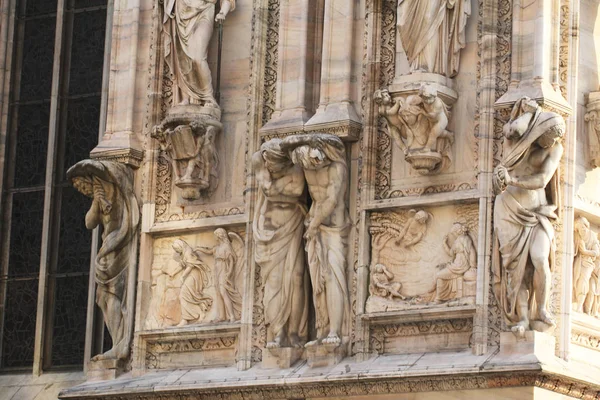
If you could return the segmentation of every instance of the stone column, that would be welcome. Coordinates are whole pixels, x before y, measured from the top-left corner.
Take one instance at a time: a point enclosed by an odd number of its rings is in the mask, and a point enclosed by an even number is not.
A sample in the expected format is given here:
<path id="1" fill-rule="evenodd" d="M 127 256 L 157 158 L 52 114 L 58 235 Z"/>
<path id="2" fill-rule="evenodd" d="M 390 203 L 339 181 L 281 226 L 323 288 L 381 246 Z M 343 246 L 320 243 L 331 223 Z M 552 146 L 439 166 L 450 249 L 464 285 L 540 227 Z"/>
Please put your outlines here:
<path id="1" fill-rule="evenodd" d="M 335 133 L 342 138 L 356 140 L 362 128 L 361 120 L 356 111 L 352 98 L 352 82 L 356 81 L 356 75 L 352 67 L 352 56 L 355 2 L 346 0 L 326 0 L 325 5 L 323 32 L 323 49 L 321 69 L 320 98 L 318 108 L 315 115 L 306 123 L 305 130 L 327 132 L 335 129 Z"/>

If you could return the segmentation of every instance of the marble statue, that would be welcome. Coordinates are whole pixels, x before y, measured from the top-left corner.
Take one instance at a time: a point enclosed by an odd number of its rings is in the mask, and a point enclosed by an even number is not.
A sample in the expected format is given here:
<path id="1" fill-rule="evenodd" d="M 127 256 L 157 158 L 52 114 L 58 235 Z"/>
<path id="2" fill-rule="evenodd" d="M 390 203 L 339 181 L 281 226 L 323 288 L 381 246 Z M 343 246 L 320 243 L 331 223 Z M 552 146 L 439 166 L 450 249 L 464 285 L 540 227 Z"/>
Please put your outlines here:
<path id="1" fill-rule="evenodd" d="M 444 103 L 433 86 L 428 84 L 422 84 L 417 94 L 412 94 L 403 99 L 393 99 L 386 89 L 376 91 L 373 98 L 378 105 L 378 113 L 386 119 L 389 131 L 394 141 L 404 153 L 405 159 L 417 171 L 422 174 L 435 174 L 447 168 L 451 164 L 450 149 L 454 139 L 454 134 L 446 129 L 448 125 L 450 115 L 448 106 Z"/>
<path id="2" fill-rule="evenodd" d="M 392 300 L 395 297 L 405 300 L 407 298 L 401 294 L 400 291 L 402 284 L 398 282 L 391 282 L 394 278 L 394 274 L 389 271 L 385 265 L 381 264 L 377 264 L 371 269 L 370 284 L 370 294 L 373 296 L 387 297 Z"/>
<path id="3" fill-rule="evenodd" d="M 173 99 L 175 105 L 199 104 L 208 107 L 219 107 L 214 97 L 211 73 L 207 60 L 208 48 L 212 34 L 215 21 L 222 22 L 230 11 L 235 10 L 235 0 L 220 0 L 220 12 L 215 17 L 215 9 L 217 0 L 164 0 L 163 29 L 164 56 L 174 78 L 173 87 Z"/>
<path id="4" fill-rule="evenodd" d="M 228 321 L 233 322 L 240 320 L 241 316 L 242 297 L 239 291 L 240 283 L 245 264 L 244 249 L 244 241 L 239 235 L 233 232 L 228 232 L 222 228 L 218 228 L 213 232 L 217 242 L 216 246 L 211 248 L 203 247 L 197 247 L 196 250 L 214 256 L 214 282 L 216 294 L 214 301 L 217 311 L 214 322 Z"/>
<path id="5" fill-rule="evenodd" d="M 310 275 L 313 289 L 317 335 L 317 339 L 307 343 L 306 347 L 324 344 L 338 347 L 342 342 L 342 328 L 345 315 L 349 317 L 349 298 L 346 275 L 347 262 L 346 257 L 348 237 L 350 226 L 349 216 L 345 203 L 348 173 L 344 144 L 337 136 L 326 134 L 305 134 L 286 137 L 281 144 L 281 149 L 290 153 L 292 162 L 302 168 L 312 201 L 310 209 L 305 221 L 306 230 L 304 235 Z"/>
<path id="6" fill-rule="evenodd" d="M 436 275 L 436 289 L 435 302 L 441 302 L 451 300 L 457 298 L 462 297 L 461 289 L 457 287 L 469 272 L 471 280 L 476 280 L 477 254 L 475 246 L 466 226 L 460 223 L 454 223 L 450 232 L 445 238 L 443 242 L 443 247 L 446 253 L 451 257 L 451 261 L 438 265 L 438 271 Z"/>
<path id="7" fill-rule="evenodd" d="M 470 0 L 398 0 L 397 17 L 398 32 L 405 52 L 407 56 L 411 72 L 427 72 L 452 77 L 458 73 L 460 60 L 460 52 L 466 45 L 465 33 L 467 20 L 471 13 Z"/>
<path id="8" fill-rule="evenodd" d="M 181 277 L 180 294 L 181 319 L 178 325 L 181 326 L 200 321 L 204 318 L 210 309 L 213 303 L 213 299 L 209 296 L 205 294 L 205 289 L 209 282 L 209 276 L 210 270 L 200 257 L 195 250 L 190 247 L 185 241 L 178 239 L 172 245 L 174 252 L 173 258 L 178 262 L 182 271 Z"/>
<path id="9" fill-rule="evenodd" d="M 137 258 L 138 228 L 140 217 L 139 206 L 134 192 L 133 173 L 129 166 L 112 161 L 83 160 L 71 167 L 67 172 L 67 176 L 77 190 L 92 199 L 92 204 L 85 217 L 86 227 L 90 230 L 102 225 L 102 244 L 95 258 L 96 302 L 100 308 L 114 346 L 104 353 L 95 356 L 92 360 L 102 360 L 106 359 L 121 360 L 129 356 L 133 331 L 134 293 Z"/>
<path id="10" fill-rule="evenodd" d="M 600 256 L 600 243 L 597 236 L 590 228 L 589 221 L 584 217 L 578 217 L 575 221 L 575 230 L 574 234 L 575 250 L 575 255 L 573 263 L 573 300 L 576 305 L 576 311 L 590 314 L 595 294 L 594 291 L 590 291 L 593 278 L 592 277 L 597 265 L 596 259 Z"/>
<path id="11" fill-rule="evenodd" d="M 494 228 L 493 259 L 494 291 L 507 322 L 515 334 L 522 335 L 527 330 L 544 331 L 555 325 L 547 306 L 551 285 L 551 272 L 553 268 L 555 252 L 554 231 L 551 221 L 557 218 L 556 212 L 559 205 L 558 178 L 556 174 L 564 149 L 560 142 L 566 128 L 564 120 L 558 113 L 546 112 L 533 100 L 523 97 L 516 102 L 511 113 L 510 120 L 504 125 L 503 132 L 506 139 L 503 159 L 495 169 L 493 175 L 494 190 L 497 194 L 493 211 Z"/>
<path id="12" fill-rule="evenodd" d="M 258 195 L 253 230 L 255 246 L 254 256 L 256 261 L 261 267 L 262 282 L 264 287 L 263 299 L 265 322 L 267 329 L 267 348 L 288 347 L 300 347 L 306 342 L 308 331 L 308 274 L 305 265 L 305 256 L 303 240 L 304 226 L 304 218 L 307 212 L 304 196 L 306 185 L 302 168 L 293 164 L 288 154 L 280 149 L 281 139 L 271 139 L 263 144 L 253 157 L 253 162 L 258 188 Z"/>

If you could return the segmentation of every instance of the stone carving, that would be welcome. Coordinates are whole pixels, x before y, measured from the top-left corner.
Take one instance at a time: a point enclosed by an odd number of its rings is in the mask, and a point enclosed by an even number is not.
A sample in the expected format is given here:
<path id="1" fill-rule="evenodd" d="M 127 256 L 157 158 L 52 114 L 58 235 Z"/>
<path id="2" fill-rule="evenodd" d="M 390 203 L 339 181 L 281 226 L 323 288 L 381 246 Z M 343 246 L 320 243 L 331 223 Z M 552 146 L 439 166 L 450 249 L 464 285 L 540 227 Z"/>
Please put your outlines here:
<path id="1" fill-rule="evenodd" d="M 304 199 L 304 194 L 306 185 L 302 168 L 294 164 L 288 154 L 281 150 L 281 139 L 272 139 L 262 145 L 260 150 L 253 155 L 253 164 L 259 190 L 254 221 L 255 260 L 260 265 L 264 290 L 263 301 L 265 320 L 267 327 L 267 348 L 286 347 L 300 347 L 307 341 L 308 325 L 308 275 L 305 266 L 305 255 L 303 246 L 304 220 L 307 210 Z"/>
<path id="2" fill-rule="evenodd" d="M 404 50 L 408 58 L 411 72 L 423 72 L 434 73 L 451 77 L 455 76 L 458 72 L 460 59 L 460 51 L 466 46 L 465 31 L 467 20 L 471 13 L 470 0 L 432 0 L 428 1 L 412 0 L 398 0 L 398 14 L 397 23 L 399 35 Z"/>
<path id="3" fill-rule="evenodd" d="M 474 304 L 476 292 L 477 266 L 477 252 L 470 232 L 477 227 L 477 207 L 464 205 L 459 207 L 447 206 L 436 208 L 435 224 L 433 214 L 425 210 L 390 211 L 373 213 L 370 220 L 371 250 L 369 296 L 366 305 L 366 312 L 370 313 L 431 307 L 434 303 L 443 303 L 447 306 Z M 462 221 L 451 224 L 452 218 Z"/>
<path id="4" fill-rule="evenodd" d="M 244 245 L 243 239 L 237 234 L 233 232 L 227 232 L 224 228 L 219 228 L 213 231 L 218 244 L 212 248 L 200 247 L 196 248 L 201 252 L 212 255 L 214 258 L 215 300 L 217 313 L 213 322 L 218 322 L 228 320 L 231 322 L 238 321 L 241 317 L 241 309 L 242 299 L 238 289 L 241 276 L 245 266 Z"/>
<path id="5" fill-rule="evenodd" d="M 241 296 L 239 290 L 243 283 L 243 271 L 245 264 L 243 239 L 234 232 L 228 232 L 219 227 L 214 233 L 217 243 L 214 247 L 191 246 L 184 239 L 175 239 L 166 251 L 172 250 L 168 261 L 156 254 L 152 274 L 152 292 L 146 328 L 150 330 L 173 326 L 183 326 L 191 324 L 210 323 L 239 320 L 241 316 Z"/>
<path id="6" fill-rule="evenodd" d="M 288 137 L 281 142 L 281 149 L 285 152 L 289 152 L 292 162 L 302 168 L 312 201 L 310 209 L 305 221 L 306 230 L 304 235 L 310 276 L 312 282 L 316 321 L 317 339 L 307 343 L 305 347 L 324 345 L 336 348 L 342 343 L 342 329 L 344 318 L 349 316 L 349 297 L 346 276 L 347 261 L 346 257 L 350 224 L 348 213 L 345 202 L 348 174 L 344 144 L 337 136 L 326 134 L 307 134 Z"/>
<path id="7" fill-rule="evenodd" d="M 96 302 L 102 311 L 103 317 L 114 346 L 107 351 L 92 358 L 93 361 L 106 360 L 123 360 L 129 356 L 133 327 L 134 294 L 137 262 L 138 228 L 140 217 L 138 202 L 134 193 L 133 172 L 129 166 L 112 161 L 82 160 L 67 170 L 67 177 L 78 191 L 92 199 L 92 204 L 85 217 L 86 228 L 91 229 L 102 226 L 102 244 L 95 259 Z"/>
<path id="8" fill-rule="evenodd" d="M 586 112 L 584 116 L 584 119 L 586 123 L 587 139 L 588 162 L 592 168 L 596 168 L 600 166 L 600 92 L 590 92 L 587 97 Z"/>
<path id="9" fill-rule="evenodd" d="M 163 123 L 153 128 L 152 137 L 159 142 L 161 150 L 165 152 L 172 161 L 172 168 L 175 176 L 174 184 L 183 191 L 181 195 L 185 200 L 198 200 L 202 194 L 209 195 L 210 191 L 215 189 L 218 183 L 218 168 L 219 160 L 215 145 L 216 134 L 222 129 L 220 123 L 199 115 L 197 119 L 192 118 L 188 124 L 180 124 L 185 121 L 180 118 L 166 118 Z"/>
<path id="10" fill-rule="evenodd" d="M 600 259 L 600 242 L 597 236 L 590 228 L 589 221 L 584 217 L 578 217 L 575 221 L 575 230 L 574 234 L 575 248 L 575 255 L 573 265 L 573 301 L 575 305 L 575 311 L 582 312 L 594 316 L 599 316 L 600 306 Z"/>
<path id="11" fill-rule="evenodd" d="M 466 226 L 460 223 L 455 223 L 450 232 L 444 239 L 443 243 L 443 247 L 446 253 L 451 257 L 451 261 L 438 265 L 439 270 L 436 275 L 436 291 L 435 302 L 442 302 L 460 298 L 466 295 L 475 296 L 476 286 L 476 279 L 477 255 L 476 248 Z"/>
<path id="12" fill-rule="evenodd" d="M 396 297 L 403 300 L 407 298 L 400 293 L 400 290 L 403 284 L 396 282 L 391 282 L 394 278 L 394 274 L 389 271 L 383 264 L 376 264 L 371 273 L 371 280 L 369 288 L 370 294 L 374 296 L 387 297 L 391 298 Z"/>
<path id="13" fill-rule="evenodd" d="M 163 18 L 163 39 L 165 60 L 174 77 L 173 90 L 173 102 L 177 105 L 185 105 L 194 104 L 218 108 L 213 91 L 211 73 L 207 59 L 209 43 L 213 32 L 214 21 L 222 23 L 229 12 L 235 10 L 235 0 L 220 0 L 220 12 L 215 16 L 216 0 L 199 0 L 192 2 L 181 0 L 165 0 Z"/>
<path id="14" fill-rule="evenodd" d="M 503 160 L 494 170 L 493 181 L 496 197 L 494 208 L 493 278 L 494 292 L 509 326 L 515 334 L 523 335 L 526 330 L 544 331 L 555 325 L 547 307 L 550 294 L 551 277 L 554 261 L 554 229 L 550 221 L 557 219 L 556 211 L 559 205 L 558 180 L 557 171 L 564 149 L 560 141 L 566 129 L 564 118 L 553 112 L 543 112 L 538 103 L 524 96 L 513 107 L 509 121 L 504 125 L 505 147 Z"/>
<path id="15" fill-rule="evenodd" d="M 375 91 L 374 99 L 378 106 L 379 115 L 386 119 L 389 133 L 393 140 L 404 153 L 406 161 L 418 172 L 423 175 L 440 173 L 451 164 L 450 152 L 454 137 L 453 133 L 447 130 L 450 113 L 449 108 L 438 95 L 437 90 L 431 85 L 425 84 L 420 87 L 418 94 L 411 94 L 404 98 L 399 97 L 393 98 L 387 89 Z"/>

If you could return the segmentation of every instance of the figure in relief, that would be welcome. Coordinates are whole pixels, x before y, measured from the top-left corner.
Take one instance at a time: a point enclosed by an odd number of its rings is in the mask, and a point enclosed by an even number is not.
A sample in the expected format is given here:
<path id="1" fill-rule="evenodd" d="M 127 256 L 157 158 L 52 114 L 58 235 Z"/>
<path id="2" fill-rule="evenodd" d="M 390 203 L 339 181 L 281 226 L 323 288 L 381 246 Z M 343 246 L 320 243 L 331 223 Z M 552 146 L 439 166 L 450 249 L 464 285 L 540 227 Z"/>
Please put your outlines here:
<path id="1" fill-rule="evenodd" d="M 245 263 L 244 250 L 244 241 L 239 235 L 233 232 L 227 232 L 224 228 L 219 228 L 214 231 L 214 235 L 217 241 L 217 245 L 212 248 L 202 247 L 197 247 L 196 250 L 214 256 L 214 282 L 216 294 L 215 304 L 216 302 L 217 316 L 213 322 L 229 321 L 234 322 L 240 320 L 241 316 L 241 311 L 242 299 L 238 288 L 240 287 L 242 274 Z"/>
<path id="2" fill-rule="evenodd" d="M 341 344 L 344 315 L 349 316 L 349 298 L 346 275 L 346 261 L 347 243 L 350 223 L 345 201 L 347 186 L 347 169 L 344 144 L 337 136 L 326 134 L 291 135 L 281 142 L 281 150 L 290 152 L 293 163 L 302 167 L 311 197 L 313 202 L 305 222 L 306 229 L 305 235 L 309 269 L 312 284 L 316 318 L 317 339 L 305 345 L 312 346 L 321 344 L 337 346 Z"/>
<path id="3" fill-rule="evenodd" d="M 443 247 L 446 253 L 451 257 L 451 261 L 437 266 L 439 270 L 436 275 L 436 291 L 435 302 L 441 302 L 446 301 L 462 297 L 462 280 L 476 281 L 476 276 L 477 256 L 475 246 L 466 226 L 460 223 L 454 223 L 450 232 L 445 238 L 443 242 Z"/>
<path id="4" fill-rule="evenodd" d="M 595 295 L 594 290 L 591 291 L 593 273 L 596 268 L 596 260 L 600 255 L 600 244 L 596 235 L 590 228 L 589 221 L 584 217 L 578 217 L 575 221 L 575 255 L 573 265 L 573 299 L 576 304 L 576 311 L 591 314 Z"/>
<path id="5" fill-rule="evenodd" d="M 369 289 L 372 296 L 388 297 L 389 299 L 393 299 L 395 297 L 405 300 L 407 298 L 401 294 L 400 291 L 402 284 L 398 282 L 392 282 L 394 275 L 389 271 L 385 265 L 381 264 L 376 264 L 372 270 L 371 275 L 371 280 Z"/>
<path id="6" fill-rule="evenodd" d="M 255 245 L 255 261 L 260 265 L 264 294 L 263 299 L 265 322 L 267 329 L 267 348 L 286 347 L 302 347 L 306 341 L 308 332 L 308 273 L 305 267 L 305 256 L 303 243 L 304 221 L 307 209 L 304 199 L 305 185 L 304 173 L 301 167 L 293 164 L 288 154 L 281 150 L 281 139 L 271 139 L 263 144 L 258 152 L 253 155 L 253 162 L 258 188 L 258 195 L 253 230 Z"/>
<path id="7" fill-rule="evenodd" d="M 214 21 L 221 22 L 226 18 L 227 14 L 235 9 L 235 0 L 220 0 L 220 12 L 215 17 L 215 8 L 217 0 L 164 0 L 163 29 L 164 56 L 174 78 L 173 87 L 173 102 L 177 105 L 197 104 L 210 107 L 218 107 L 213 92 L 211 72 L 207 61 L 208 47 L 213 31 Z"/>
<path id="8" fill-rule="evenodd" d="M 590 280 L 590 288 L 588 293 L 589 303 L 589 315 L 600 318 L 600 261 L 597 257 L 596 260 L 595 267 Z"/>
<path id="9" fill-rule="evenodd" d="M 398 12 L 397 23 L 399 35 L 410 66 L 411 72 L 428 72 L 453 77 L 458 73 L 460 60 L 460 52 L 466 45 L 465 31 L 467 20 L 471 13 L 470 0 L 398 0 Z"/>
<path id="10" fill-rule="evenodd" d="M 396 244 L 405 249 L 414 246 L 422 240 L 427 230 L 427 224 L 432 215 L 424 210 L 411 210 L 408 212 L 409 218 L 396 239 Z"/>
<path id="11" fill-rule="evenodd" d="M 566 129 L 564 120 L 559 114 L 543 111 L 537 103 L 524 96 L 514 106 L 509 120 L 504 127 L 505 145 L 503 161 L 494 169 L 493 184 L 497 195 L 494 208 L 494 245 L 493 250 L 494 292 L 513 333 L 520 335 L 529 329 L 545 331 L 555 324 L 547 307 L 550 292 L 551 276 L 555 254 L 554 231 L 551 221 L 556 219 L 559 202 L 557 169 L 563 152 L 563 147 L 560 141 Z"/>
<path id="12" fill-rule="evenodd" d="M 115 359 L 126 359 L 130 352 L 130 344 L 133 332 L 133 321 L 132 317 L 134 296 L 132 291 L 135 287 L 135 278 L 137 259 L 138 227 L 140 216 L 138 203 L 134 193 L 133 173 L 129 166 L 117 162 L 109 161 L 83 160 L 71 167 L 67 172 L 67 176 L 77 190 L 92 199 L 92 204 L 85 217 L 86 227 L 91 230 L 102 224 L 102 244 L 95 259 L 96 302 L 102 311 L 105 323 L 112 339 L 113 347 L 104 353 L 96 356 L 92 360 Z"/>
<path id="13" fill-rule="evenodd" d="M 168 326 L 174 326 L 180 323 L 181 319 L 181 309 L 180 298 L 182 265 L 177 261 L 173 259 L 165 263 L 154 263 L 151 273 L 152 277 L 151 298 L 148 317 L 146 321 L 146 329 L 150 330 Z"/>
<path id="14" fill-rule="evenodd" d="M 203 292 L 209 283 L 209 269 L 196 252 L 185 241 L 178 239 L 172 245 L 174 252 L 173 259 L 178 262 L 182 271 L 181 278 L 180 300 L 181 314 L 180 327 L 192 323 L 201 321 L 206 316 L 212 305 L 213 299 Z"/>
<path id="15" fill-rule="evenodd" d="M 373 98 L 378 105 L 379 114 L 386 119 L 389 131 L 394 141 L 404 153 L 405 159 L 417 171 L 422 174 L 435 174 L 447 168 L 451 162 L 450 155 L 451 145 L 454 139 L 454 134 L 446 129 L 449 122 L 450 113 L 447 105 L 438 96 L 437 90 L 429 84 L 424 84 L 419 88 L 419 93 L 410 95 L 404 99 L 392 99 L 389 93 L 386 89 L 376 91 Z"/>

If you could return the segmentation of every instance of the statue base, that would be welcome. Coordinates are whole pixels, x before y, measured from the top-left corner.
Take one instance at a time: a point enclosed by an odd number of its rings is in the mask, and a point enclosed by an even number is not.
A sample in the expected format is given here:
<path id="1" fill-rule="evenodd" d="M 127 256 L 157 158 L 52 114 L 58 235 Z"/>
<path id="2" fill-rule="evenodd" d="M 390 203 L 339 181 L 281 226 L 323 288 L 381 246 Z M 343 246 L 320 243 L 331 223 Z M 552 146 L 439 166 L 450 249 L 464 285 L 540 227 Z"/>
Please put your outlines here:
<path id="1" fill-rule="evenodd" d="M 88 381 L 93 381 L 114 380 L 119 376 L 126 372 L 126 364 L 125 360 L 109 359 L 103 360 L 92 360 L 88 362 L 86 377 Z"/>
<path id="2" fill-rule="evenodd" d="M 549 334 L 535 331 L 526 331 L 521 335 L 517 335 L 512 332 L 502 332 L 500 335 L 500 349 L 498 357 L 512 360 L 513 364 L 515 362 L 547 363 L 552 361 L 555 357 L 555 351 L 556 339 Z"/>
<path id="3" fill-rule="evenodd" d="M 443 159 L 442 155 L 440 153 L 427 150 L 425 151 L 421 151 L 417 149 L 409 151 L 405 156 L 405 160 L 410 164 L 411 164 L 412 168 L 422 175 L 427 175 L 435 171 Z"/>
<path id="4" fill-rule="evenodd" d="M 321 344 L 317 344 L 305 346 L 306 352 L 307 363 L 310 368 L 321 367 L 327 367 L 334 366 L 340 363 L 342 359 L 346 356 L 347 351 L 347 340 L 343 340 L 341 344 L 337 345 Z"/>
<path id="5" fill-rule="evenodd" d="M 281 369 L 286 369 L 290 368 L 301 358 L 304 351 L 304 348 L 286 347 L 282 347 L 278 348 L 267 348 L 263 353 L 262 368 L 272 369 L 276 368 Z"/>
<path id="6" fill-rule="evenodd" d="M 426 84 L 436 89 L 438 94 L 438 97 L 442 99 L 446 105 L 450 106 L 454 104 L 458 98 L 458 94 L 454 89 L 454 83 L 452 79 L 442 75 L 432 73 L 420 72 L 413 72 L 413 73 L 396 77 L 388 89 L 393 98 L 400 96 L 406 96 L 418 93 L 422 85 Z"/>

